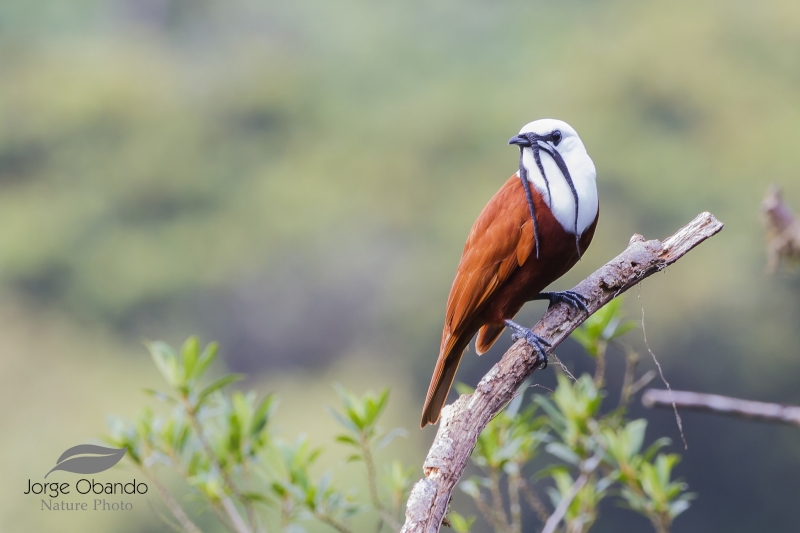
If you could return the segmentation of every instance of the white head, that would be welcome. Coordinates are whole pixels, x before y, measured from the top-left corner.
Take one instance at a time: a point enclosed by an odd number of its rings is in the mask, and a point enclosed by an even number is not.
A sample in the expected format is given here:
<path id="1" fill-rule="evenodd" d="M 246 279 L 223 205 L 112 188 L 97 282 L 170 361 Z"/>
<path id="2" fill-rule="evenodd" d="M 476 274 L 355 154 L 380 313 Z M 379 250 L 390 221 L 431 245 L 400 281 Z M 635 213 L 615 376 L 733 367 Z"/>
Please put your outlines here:
<path id="1" fill-rule="evenodd" d="M 577 235 L 581 235 L 596 218 L 598 207 L 595 167 L 576 131 L 565 122 L 553 119 L 540 119 L 525 125 L 518 134 L 508 142 L 519 146 L 522 151 L 522 164 L 529 180 L 543 197 L 554 216 L 568 233 L 576 233 L 576 210 L 575 195 L 578 199 L 577 220 Z M 562 160 L 567 170 L 567 177 L 561 171 L 558 159 Z M 570 178 L 575 189 L 574 194 L 569 182 Z M 541 166 L 536 162 L 538 156 Z"/>

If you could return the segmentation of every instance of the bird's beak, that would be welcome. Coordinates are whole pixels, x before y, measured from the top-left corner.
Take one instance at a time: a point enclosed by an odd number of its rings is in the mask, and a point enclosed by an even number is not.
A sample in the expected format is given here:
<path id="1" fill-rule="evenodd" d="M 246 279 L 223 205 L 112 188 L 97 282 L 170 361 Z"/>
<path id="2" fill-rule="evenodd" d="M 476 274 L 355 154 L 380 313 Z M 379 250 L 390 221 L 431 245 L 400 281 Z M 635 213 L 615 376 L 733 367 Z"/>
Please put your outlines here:
<path id="1" fill-rule="evenodd" d="M 521 134 L 511 138 L 508 142 L 509 145 L 517 145 L 521 147 L 530 147 L 531 143 L 526 137 Z"/>

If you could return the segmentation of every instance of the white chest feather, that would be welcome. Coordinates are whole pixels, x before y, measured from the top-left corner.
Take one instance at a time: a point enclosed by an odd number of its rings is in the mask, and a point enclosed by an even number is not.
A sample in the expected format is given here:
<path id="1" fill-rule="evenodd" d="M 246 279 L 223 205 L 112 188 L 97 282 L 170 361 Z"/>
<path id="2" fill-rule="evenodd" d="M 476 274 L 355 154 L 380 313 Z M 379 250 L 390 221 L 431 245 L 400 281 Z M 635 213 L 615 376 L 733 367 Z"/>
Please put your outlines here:
<path id="1" fill-rule="evenodd" d="M 548 180 L 550 194 L 548 194 L 548 187 L 535 161 L 531 147 L 523 150 L 523 163 L 527 171 L 528 179 L 542 196 L 556 219 L 568 233 L 574 234 L 576 206 L 574 195 L 567 181 L 551 156 L 543 151 L 540 152 L 542 165 Z M 595 219 L 598 211 L 598 203 L 595 166 L 585 150 L 570 150 L 562 154 L 576 190 L 578 201 L 577 234 L 582 235 Z"/>

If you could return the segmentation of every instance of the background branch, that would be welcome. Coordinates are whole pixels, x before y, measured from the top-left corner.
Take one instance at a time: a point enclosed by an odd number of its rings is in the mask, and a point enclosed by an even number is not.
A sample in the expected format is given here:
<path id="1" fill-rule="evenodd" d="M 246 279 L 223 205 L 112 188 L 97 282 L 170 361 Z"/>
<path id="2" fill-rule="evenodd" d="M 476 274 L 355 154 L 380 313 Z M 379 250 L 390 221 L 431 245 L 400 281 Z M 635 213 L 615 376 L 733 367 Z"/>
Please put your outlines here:
<path id="1" fill-rule="evenodd" d="M 744 418 L 783 423 L 800 427 L 800 407 L 772 403 L 753 401 L 718 395 L 684 391 L 671 391 L 656 389 L 649 389 L 642 395 L 642 402 L 645 407 L 666 407 L 671 408 L 673 399 L 677 408 L 711 412 Z"/>
<path id="2" fill-rule="evenodd" d="M 481 380 L 474 393 L 460 396 L 455 402 L 443 409 L 439 429 L 423 466 L 424 478 L 416 483 L 407 502 L 405 524 L 401 531 L 405 533 L 433 533 L 438 532 L 448 507 L 452 492 L 461 476 L 479 435 L 486 425 L 513 397 L 517 389 L 539 366 L 538 358 L 533 355 L 530 346 L 521 339 L 515 343 Z M 666 268 L 699 244 L 720 231 L 723 226 L 711 213 L 703 213 L 662 243 L 656 240 L 646 241 L 639 235 L 634 235 L 625 251 L 596 271 L 573 289 L 587 297 L 589 314 L 578 311 L 564 304 L 558 304 L 549 308 L 532 331 L 549 341 L 554 349 L 591 314 L 608 302 L 645 278 Z"/>
<path id="3" fill-rule="evenodd" d="M 777 185 L 773 185 L 768 188 L 761 206 L 762 216 L 766 232 L 767 266 L 767 272 L 772 273 L 776 271 L 783 259 L 792 262 L 800 261 L 800 221 L 795 214 L 782 198 L 781 190 Z"/>

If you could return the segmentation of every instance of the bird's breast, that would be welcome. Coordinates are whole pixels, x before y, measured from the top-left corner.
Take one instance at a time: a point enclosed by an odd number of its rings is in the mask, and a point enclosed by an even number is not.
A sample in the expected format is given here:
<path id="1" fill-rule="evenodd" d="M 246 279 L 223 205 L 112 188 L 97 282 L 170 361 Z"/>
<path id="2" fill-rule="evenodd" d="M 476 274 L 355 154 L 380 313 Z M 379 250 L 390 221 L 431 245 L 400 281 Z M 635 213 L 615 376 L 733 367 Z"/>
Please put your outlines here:
<path id="1" fill-rule="evenodd" d="M 598 210 L 598 198 L 596 186 L 596 172 L 593 162 L 585 151 L 573 151 L 562 154 L 572 179 L 575 190 L 574 194 L 567 181 L 550 155 L 541 152 L 541 163 L 547 177 L 546 182 L 534 159 L 531 148 L 525 148 L 523 152 L 523 161 L 529 180 L 540 194 L 555 218 L 566 232 L 575 234 L 575 214 L 578 209 L 577 226 L 577 234 L 581 236 L 595 220 Z M 578 206 L 575 202 L 576 194 L 578 198 Z"/>

